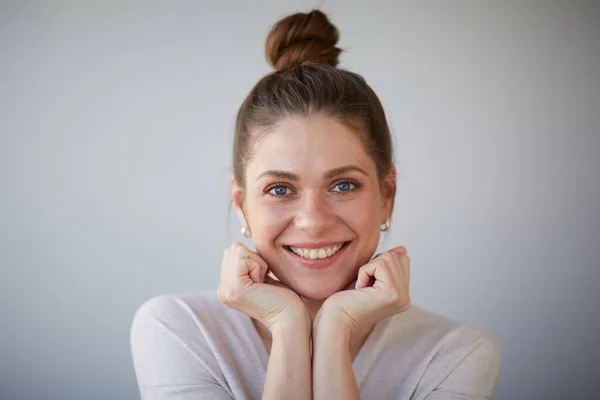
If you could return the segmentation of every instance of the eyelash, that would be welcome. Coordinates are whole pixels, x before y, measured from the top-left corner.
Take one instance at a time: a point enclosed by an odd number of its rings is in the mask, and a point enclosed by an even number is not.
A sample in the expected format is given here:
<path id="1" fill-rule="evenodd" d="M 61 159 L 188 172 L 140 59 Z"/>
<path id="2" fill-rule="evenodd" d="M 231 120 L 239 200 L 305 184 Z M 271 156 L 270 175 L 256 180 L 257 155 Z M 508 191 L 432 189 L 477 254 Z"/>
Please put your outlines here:
<path id="1" fill-rule="evenodd" d="M 270 193 L 271 191 L 272 190 L 278 187 L 284 187 L 290 190 L 291 191 L 293 191 L 293 189 L 290 185 L 283 183 L 273 183 L 263 190 L 266 194 L 276 198 L 280 198 L 287 197 L 287 195 L 282 196 Z"/>
<path id="2" fill-rule="evenodd" d="M 358 182 L 350 180 L 344 179 L 346 180 L 341 180 L 334 183 L 332 187 L 335 187 L 342 184 L 349 184 L 354 186 L 355 187 L 347 191 L 343 192 L 336 191 L 335 193 L 342 195 L 345 194 L 353 192 L 359 189 L 360 188 L 360 184 Z"/>
<path id="3" fill-rule="evenodd" d="M 345 192 L 336 191 L 332 191 L 337 195 L 343 195 L 354 192 L 362 186 L 358 182 L 351 180 L 346 179 L 344 180 L 340 180 L 335 182 L 332 186 L 334 188 L 342 184 L 350 184 L 355 187 Z M 288 195 L 278 195 L 270 193 L 273 189 L 279 187 L 284 187 L 289 190 L 293 192 L 294 190 L 289 184 L 283 183 L 275 183 L 270 185 L 264 189 L 264 193 L 275 198 L 282 198 L 290 196 Z"/>

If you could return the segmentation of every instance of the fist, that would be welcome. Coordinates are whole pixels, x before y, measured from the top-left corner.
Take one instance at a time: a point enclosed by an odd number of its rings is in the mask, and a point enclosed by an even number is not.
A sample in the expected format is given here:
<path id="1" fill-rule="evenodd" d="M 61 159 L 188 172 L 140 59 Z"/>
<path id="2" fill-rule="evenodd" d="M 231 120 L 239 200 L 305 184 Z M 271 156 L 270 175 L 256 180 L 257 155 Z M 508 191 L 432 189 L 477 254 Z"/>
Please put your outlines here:
<path id="1" fill-rule="evenodd" d="M 229 307 L 237 310 L 257 320 L 263 324 L 271 331 L 276 324 L 285 317 L 306 312 L 301 298 L 293 291 L 282 284 L 267 277 L 268 267 L 265 261 L 256 253 L 252 251 L 242 244 L 235 242 L 225 250 L 223 258 L 220 284 L 218 290 L 218 298 L 220 302 Z"/>
<path id="2" fill-rule="evenodd" d="M 365 324 L 371 324 L 380 320 L 405 311 L 410 307 L 411 303 L 409 294 L 410 260 L 404 247 L 400 246 L 377 256 L 359 269 L 354 289 L 346 290 L 336 293 L 327 299 L 322 307 L 323 313 L 327 314 L 329 319 L 340 321 L 352 328 Z"/>

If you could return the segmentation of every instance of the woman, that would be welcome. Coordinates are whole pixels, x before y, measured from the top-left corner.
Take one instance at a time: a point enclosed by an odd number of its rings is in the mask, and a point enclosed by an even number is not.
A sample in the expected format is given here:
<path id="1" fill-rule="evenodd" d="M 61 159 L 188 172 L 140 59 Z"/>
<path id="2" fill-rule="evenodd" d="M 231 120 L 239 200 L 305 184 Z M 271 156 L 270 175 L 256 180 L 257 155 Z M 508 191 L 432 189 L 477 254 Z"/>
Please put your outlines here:
<path id="1" fill-rule="evenodd" d="M 409 256 L 403 246 L 373 257 L 382 231 L 389 229 L 396 188 L 396 173 L 392 158 L 392 142 L 382 106 L 375 94 L 359 75 L 336 68 L 340 51 L 337 47 L 338 31 L 321 11 L 306 14 L 294 14 L 278 22 L 268 36 L 266 50 L 275 71 L 259 81 L 239 109 L 236 123 L 233 156 L 232 198 L 244 235 L 253 241 L 256 252 L 237 242 L 225 251 L 218 293 L 157 297 L 144 304 L 136 314 L 132 328 L 132 353 L 140 390 L 144 399 L 240 399 L 244 398 L 303 399 L 492 399 L 500 365 L 498 345 L 485 332 L 450 321 L 411 305 L 409 294 Z"/>

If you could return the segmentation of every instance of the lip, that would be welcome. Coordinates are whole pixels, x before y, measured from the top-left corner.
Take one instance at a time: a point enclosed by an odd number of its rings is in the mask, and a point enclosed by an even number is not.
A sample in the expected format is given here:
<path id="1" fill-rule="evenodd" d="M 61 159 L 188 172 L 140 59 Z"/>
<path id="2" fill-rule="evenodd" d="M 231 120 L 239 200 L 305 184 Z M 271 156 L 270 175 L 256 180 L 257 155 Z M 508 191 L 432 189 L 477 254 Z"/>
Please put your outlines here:
<path id="1" fill-rule="evenodd" d="M 319 258 L 315 259 L 309 259 L 299 256 L 285 248 L 284 250 L 295 262 L 308 269 L 315 270 L 323 270 L 333 265 L 344 251 L 351 245 L 351 241 L 343 242 L 340 242 L 346 244 L 332 256 L 322 259 Z M 291 245 L 291 247 L 311 248 L 318 248 L 327 247 L 340 244 L 339 240 L 338 242 L 305 243 L 296 245 Z"/>
<path id="2" fill-rule="evenodd" d="M 348 241 L 331 241 L 327 242 L 308 242 L 300 243 L 286 244 L 285 246 L 293 247 L 298 248 L 315 249 L 327 247 L 331 247 L 350 242 Z"/>

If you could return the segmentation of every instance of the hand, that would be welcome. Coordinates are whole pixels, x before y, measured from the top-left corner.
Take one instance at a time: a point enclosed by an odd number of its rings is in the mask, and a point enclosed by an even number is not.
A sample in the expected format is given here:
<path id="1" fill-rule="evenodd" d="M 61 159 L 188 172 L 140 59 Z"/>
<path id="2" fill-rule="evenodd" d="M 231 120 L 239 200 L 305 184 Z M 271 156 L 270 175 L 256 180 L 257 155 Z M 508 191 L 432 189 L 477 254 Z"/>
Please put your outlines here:
<path id="1" fill-rule="evenodd" d="M 359 269 L 354 289 L 344 290 L 334 294 L 326 300 L 315 318 L 315 323 L 322 321 L 330 321 L 343 324 L 352 331 L 361 326 L 372 324 L 380 320 L 405 311 L 409 308 L 411 303 L 409 293 L 409 275 L 410 260 L 404 247 L 400 246 L 377 256 Z"/>
<path id="2" fill-rule="evenodd" d="M 272 279 L 267 275 L 268 267 L 265 261 L 256 253 L 239 243 L 235 242 L 229 248 L 225 250 L 222 265 L 221 279 L 218 290 L 218 298 L 224 305 L 237 310 L 257 320 L 263 324 L 272 332 L 274 326 L 283 319 L 291 319 L 304 318 L 308 314 L 300 297 L 293 291 L 283 284 Z"/>

